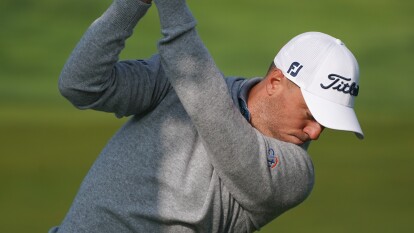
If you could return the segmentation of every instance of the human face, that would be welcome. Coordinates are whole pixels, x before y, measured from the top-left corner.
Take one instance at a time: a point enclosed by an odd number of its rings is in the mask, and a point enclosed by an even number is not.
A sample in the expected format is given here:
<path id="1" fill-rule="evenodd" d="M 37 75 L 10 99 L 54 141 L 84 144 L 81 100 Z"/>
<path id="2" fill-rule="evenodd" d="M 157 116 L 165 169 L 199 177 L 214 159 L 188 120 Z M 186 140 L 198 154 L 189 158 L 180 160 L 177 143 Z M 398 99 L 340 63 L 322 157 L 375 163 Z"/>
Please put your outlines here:
<path id="1" fill-rule="evenodd" d="M 274 117 L 275 126 L 280 138 L 285 141 L 291 142 L 300 145 L 311 140 L 317 140 L 322 132 L 324 127 L 315 120 L 307 106 L 302 94 L 300 88 L 286 79 L 288 83 L 287 91 L 284 92 L 276 103 L 278 110 Z"/>
<path id="2" fill-rule="evenodd" d="M 285 77 L 280 78 L 282 79 L 269 80 L 267 87 L 268 98 L 262 101 L 260 120 L 258 129 L 264 134 L 278 139 L 284 141 L 300 145 L 311 140 L 317 140 L 324 128 L 313 117 L 306 104 L 302 94 L 300 88 Z"/>

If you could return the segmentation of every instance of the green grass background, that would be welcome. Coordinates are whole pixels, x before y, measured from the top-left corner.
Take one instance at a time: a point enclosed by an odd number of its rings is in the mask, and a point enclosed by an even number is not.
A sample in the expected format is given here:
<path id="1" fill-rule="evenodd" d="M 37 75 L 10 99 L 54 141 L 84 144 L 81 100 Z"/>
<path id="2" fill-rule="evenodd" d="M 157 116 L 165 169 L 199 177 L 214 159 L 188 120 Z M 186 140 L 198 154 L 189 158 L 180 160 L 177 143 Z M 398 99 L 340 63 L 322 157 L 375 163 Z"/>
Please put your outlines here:
<path id="1" fill-rule="evenodd" d="M 414 53 L 414 0 L 316 0 L 312 1 L 264 0 L 226 0 L 190 0 L 189 4 L 199 23 L 198 30 L 217 63 L 226 75 L 262 76 L 279 48 L 295 35 L 307 31 L 322 31 L 342 39 L 353 52 L 359 61 L 361 73 L 360 93 L 356 102 L 356 109 L 367 139 L 360 141 L 350 133 L 327 131 L 309 148 L 316 170 L 316 183 L 313 192 L 305 202 L 263 228 L 260 232 L 306 232 L 319 233 L 366 232 L 387 233 L 414 232 L 414 125 L 413 121 Z M 45 232 L 63 219 L 85 174 L 108 139 L 127 119 L 118 120 L 111 114 L 76 110 L 58 94 L 57 79 L 65 61 L 85 30 L 110 4 L 110 0 L 1 0 L 0 6 L 0 232 Z M 155 6 L 137 27 L 135 34 L 128 42 L 122 58 L 146 58 L 156 51 L 156 42 L 161 36 Z"/>

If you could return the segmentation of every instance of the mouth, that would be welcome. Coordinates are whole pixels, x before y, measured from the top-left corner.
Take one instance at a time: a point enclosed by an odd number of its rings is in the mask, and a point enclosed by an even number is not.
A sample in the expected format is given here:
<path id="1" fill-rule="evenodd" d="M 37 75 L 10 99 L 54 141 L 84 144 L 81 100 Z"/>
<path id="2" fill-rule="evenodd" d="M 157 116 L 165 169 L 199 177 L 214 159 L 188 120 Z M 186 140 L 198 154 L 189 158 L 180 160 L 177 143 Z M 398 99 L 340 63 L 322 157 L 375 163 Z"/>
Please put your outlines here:
<path id="1" fill-rule="evenodd" d="M 297 145 L 300 146 L 304 144 L 308 141 L 309 141 L 309 140 L 303 137 L 301 137 L 297 135 L 290 134 L 289 137 L 282 141 L 284 141 L 289 142 Z"/>
<path id="2" fill-rule="evenodd" d="M 311 141 L 311 140 L 307 134 L 303 135 L 290 135 L 297 139 L 296 141 L 299 141 L 296 143 L 294 144 L 300 145 L 300 146 L 305 144 Z"/>

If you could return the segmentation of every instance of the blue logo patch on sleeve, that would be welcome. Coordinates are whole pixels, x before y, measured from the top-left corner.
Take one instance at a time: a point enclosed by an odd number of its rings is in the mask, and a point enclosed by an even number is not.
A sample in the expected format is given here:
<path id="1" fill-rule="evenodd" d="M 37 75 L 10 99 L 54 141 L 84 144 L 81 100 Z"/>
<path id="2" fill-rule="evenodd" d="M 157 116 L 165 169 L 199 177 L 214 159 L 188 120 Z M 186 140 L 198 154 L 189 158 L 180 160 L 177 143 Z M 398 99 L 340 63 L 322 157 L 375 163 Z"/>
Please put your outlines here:
<path id="1" fill-rule="evenodd" d="M 274 150 L 271 148 L 269 148 L 267 158 L 267 163 L 268 167 L 273 169 L 274 168 L 276 167 L 279 162 L 279 160 L 277 156 L 275 154 Z"/>

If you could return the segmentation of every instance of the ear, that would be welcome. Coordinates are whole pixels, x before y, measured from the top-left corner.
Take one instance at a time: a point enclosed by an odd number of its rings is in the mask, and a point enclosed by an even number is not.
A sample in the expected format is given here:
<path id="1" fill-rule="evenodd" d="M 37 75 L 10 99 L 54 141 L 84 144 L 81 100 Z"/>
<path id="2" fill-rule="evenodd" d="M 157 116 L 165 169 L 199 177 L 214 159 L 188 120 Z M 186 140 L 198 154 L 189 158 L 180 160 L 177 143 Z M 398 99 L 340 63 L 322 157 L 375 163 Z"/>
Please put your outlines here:
<path id="1" fill-rule="evenodd" d="M 268 95 L 273 95 L 279 91 L 280 89 L 281 91 L 281 87 L 285 78 L 282 72 L 278 69 L 275 69 L 273 70 L 267 74 L 266 79 L 266 90 Z"/>

